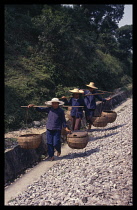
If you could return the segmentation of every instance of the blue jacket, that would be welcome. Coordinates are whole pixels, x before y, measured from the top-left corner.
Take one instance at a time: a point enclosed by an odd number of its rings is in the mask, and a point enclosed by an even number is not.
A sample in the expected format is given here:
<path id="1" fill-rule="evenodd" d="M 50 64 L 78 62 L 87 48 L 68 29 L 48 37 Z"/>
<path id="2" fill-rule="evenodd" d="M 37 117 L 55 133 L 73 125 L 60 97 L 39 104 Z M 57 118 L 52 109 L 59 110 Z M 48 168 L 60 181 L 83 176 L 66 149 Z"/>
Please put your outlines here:
<path id="1" fill-rule="evenodd" d="M 85 106 L 83 107 L 72 107 L 71 114 L 71 116 L 75 116 L 77 118 L 82 118 L 83 116 L 83 111 L 84 109 L 87 113 L 88 116 L 88 110 L 85 103 L 83 98 L 76 99 L 72 97 L 69 101 L 66 99 L 62 99 L 65 103 L 65 105 L 76 106 Z"/>
<path id="2" fill-rule="evenodd" d="M 86 105 L 87 108 L 90 109 L 96 109 L 96 99 L 95 101 L 96 98 L 101 101 L 105 102 L 107 100 L 102 98 L 102 97 L 99 96 L 101 95 L 91 95 L 87 96 L 84 96 L 84 101 Z M 90 90 L 85 90 L 84 93 L 84 95 L 88 94 L 92 94 L 97 93 L 95 90 L 92 92 L 88 91 Z"/>
<path id="3" fill-rule="evenodd" d="M 64 111 L 64 110 L 59 107 L 60 108 L 54 109 L 51 107 L 44 108 L 40 107 L 37 107 L 36 110 L 40 112 L 44 112 L 48 113 L 48 118 L 46 126 L 47 129 L 52 130 L 61 130 L 63 126 L 64 127 L 67 127 L 66 122 Z"/>

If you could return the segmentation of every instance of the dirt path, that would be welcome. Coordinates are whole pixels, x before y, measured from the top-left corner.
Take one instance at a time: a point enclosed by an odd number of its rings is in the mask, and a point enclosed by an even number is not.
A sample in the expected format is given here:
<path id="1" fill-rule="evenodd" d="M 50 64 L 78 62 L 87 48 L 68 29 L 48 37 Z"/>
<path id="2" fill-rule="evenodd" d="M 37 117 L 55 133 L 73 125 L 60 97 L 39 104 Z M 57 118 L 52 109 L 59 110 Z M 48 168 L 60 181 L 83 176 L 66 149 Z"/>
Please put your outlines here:
<path id="1" fill-rule="evenodd" d="M 31 184 L 40 178 L 40 176 L 44 174 L 46 171 L 60 160 L 60 158 L 72 151 L 72 149 L 67 146 L 69 145 L 65 144 L 62 148 L 62 153 L 60 157 L 54 157 L 56 158 L 54 162 L 53 160 L 52 162 L 47 160 L 43 161 L 45 160 L 42 161 L 36 166 L 31 170 L 16 181 L 12 184 L 9 186 L 5 188 L 5 205 L 7 205 L 9 200 L 11 200 L 22 192 L 26 189 L 27 189 L 27 186 Z M 115 109 L 113 109 L 117 112 L 118 112 L 124 108 L 126 106 L 127 106 L 129 100 L 131 100 L 132 99 L 127 99 L 127 101 L 123 103 L 118 107 Z M 35 131 L 38 132 L 38 131 L 39 130 Z M 45 132 L 45 129 L 44 130 Z"/>

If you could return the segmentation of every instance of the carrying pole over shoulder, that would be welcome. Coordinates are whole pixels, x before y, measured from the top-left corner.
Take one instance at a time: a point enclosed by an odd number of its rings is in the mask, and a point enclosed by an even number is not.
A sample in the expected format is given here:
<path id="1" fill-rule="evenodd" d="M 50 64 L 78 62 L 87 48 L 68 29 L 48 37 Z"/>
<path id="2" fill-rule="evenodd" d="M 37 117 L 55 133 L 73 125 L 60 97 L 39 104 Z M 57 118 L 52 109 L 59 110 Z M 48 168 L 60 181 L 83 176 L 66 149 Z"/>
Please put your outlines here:
<path id="1" fill-rule="evenodd" d="M 96 95 L 104 94 L 108 93 L 112 93 L 114 92 L 107 92 L 106 90 L 106 92 L 104 92 L 100 93 L 88 94 L 83 95 L 83 96 Z M 71 98 L 73 96 L 68 96 L 70 97 L 65 97 L 67 100 L 67 98 Z M 64 98 L 60 98 L 58 99 L 62 99 Z"/>
<path id="2" fill-rule="evenodd" d="M 49 106 L 44 106 L 38 105 L 40 106 L 33 106 L 34 108 L 38 107 L 42 107 L 46 108 L 47 107 L 51 107 Z M 63 107 L 85 107 L 83 106 L 64 106 L 60 105 Z M 27 108 L 29 106 L 21 106 L 22 108 L 26 107 Z"/>

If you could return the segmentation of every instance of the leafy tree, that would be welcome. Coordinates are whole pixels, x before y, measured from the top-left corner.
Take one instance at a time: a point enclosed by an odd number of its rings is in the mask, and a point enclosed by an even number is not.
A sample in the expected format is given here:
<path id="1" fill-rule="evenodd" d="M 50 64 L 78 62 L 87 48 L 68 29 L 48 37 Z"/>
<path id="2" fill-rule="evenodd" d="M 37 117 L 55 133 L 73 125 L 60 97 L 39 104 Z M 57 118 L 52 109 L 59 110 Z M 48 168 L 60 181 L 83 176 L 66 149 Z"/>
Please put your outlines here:
<path id="1" fill-rule="evenodd" d="M 83 4 L 79 6 L 83 9 L 83 14 L 88 17 L 89 21 L 92 25 L 93 26 L 97 36 L 96 38 L 98 39 L 99 33 L 104 31 L 104 33 L 106 29 L 110 31 L 116 32 L 115 31 L 117 27 L 118 29 L 118 22 L 122 19 L 124 12 L 124 4 Z"/>
<path id="2" fill-rule="evenodd" d="M 74 11 L 71 9 L 65 10 L 64 8 L 60 8 L 60 10 L 53 10 L 53 8 L 46 5 L 42 12 L 43 12 L 41 16 L 35 18 L 34 21 L 35 24 L 42 29 L 42 33 L 39 37 L 39 45 L 40 53 L 43 54 L 43 58 L 46 62 L 54 64 L 54 68 L 49 68 L 49 72 L 52 79 L 56 85 L 60 84 L 70 86 L 73 80 L 77 85 L 81 80 L 81 76 L 83 78 L 85 68 L 85 62 L 88 62 L 94 50 L 93 36 L 90 24 L 84 18 L 79 25 L 79 21 L 81 17 L 79 12 Z M 84 28 L 88 28 L 89 29 L 88 33 Z M 73 77 L 77 74 L 77 76 Z"/>
<path id="3" fill-rule="evenodd" d="M 126 27 L 118 29 L 117 23 L 123 16 L 124 5 L 118 4 L 107 4 L 93 5 L 83 4 L 81 5 L 77 4 L 72 7 L 68 7 L 58 4 L 34 4 L 30 5 L 6 5 L 5 8 L 5 127 L 11 129 L 15 129 L 24 125 L 25 114 L 26 110 L 22 110 L 21 105 L 27 105 L 31 103 L 43 105 L 44 101 L 49 100 L 53 97 L 60 97 L 63 95 L 70 95 L 68 90 L 76 87 L 85 88 L 85 85 L 92 81 L 101 89 L 108 90 L 114 90 L 114 89 L 131 82 L 132 62 L 132 27 Z M 42 115 L 38 112 L 29 110 L 31 117 L 29 121 L 36 119 L 41 119 Z"/>
<path id="4" fill-rule="evenodd" d="M 116 36 L 119 43 L 119 48 L 128 56 L 130 55 L 133 49 L 132 38 L 132 34 L 133 28 L 132 30 L 132 25 L 126 25 L 124 26 L 123 26 L 117 29 L 116 32 Z"/>
<path id="5" fill-rule="evenodd" d="M 83 8 L 84 13 L 90 18 L 91 22 L 95 22 L 97 24 L 101 25 L 104 20 L 105 17 L 111 17 L 111 21 L 113 21 L 117 23 L 122 19 L 124 12 L 124 4 L 81 4 L 83 5 L 79 5 Z"/>

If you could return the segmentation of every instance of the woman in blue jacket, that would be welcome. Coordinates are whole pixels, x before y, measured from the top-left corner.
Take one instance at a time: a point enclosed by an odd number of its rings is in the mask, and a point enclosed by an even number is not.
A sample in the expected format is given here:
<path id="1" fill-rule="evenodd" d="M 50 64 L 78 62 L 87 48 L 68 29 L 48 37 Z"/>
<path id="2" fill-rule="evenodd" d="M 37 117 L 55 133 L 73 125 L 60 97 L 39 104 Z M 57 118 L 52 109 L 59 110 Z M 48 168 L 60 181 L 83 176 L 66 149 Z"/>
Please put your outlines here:
<path id="1" fill-rule="evenodd" d="M 42 107 L 36 107 L 36 110 L 40 112 L 44 112 L 48 113 L 48 118 L 46 126 L 47 130 L 46 132 L 47 138 L 48 154 L 51 161 L 54 160 L 54 147 L 57 151 L 57 156 L 60 156 L 61 152 L 61 131 L 62 127 L 64 127 L 66 131 L 70 133 L 71 132 L 67 127 L 64 111 L 58 106 L 65 104 L 57 98 L 54 98 L 50 101 L 49 101 L 45 103 L 51 107 L 44 108 Z M 28 107 L 29 108 L 34 106 L 34 104 L 29 104 Z"/>
<path id="2" fill-rule="evenodd" d="M 86 113 L 86 114 L 88 118 L 88 110 L 86 106 L 83 98 L 80 98 L 80 94 L 82 94 L 85 92 L 82 90 L 80 90 L 76 88 L 77 89 L 69 90 L 72 94 L 73 92 L 73 97 L 71 97 L 69 101 L 68 101 L 64 95 L 62 98 L 62 99 L 65 103 L 65 105 L 68 105 L 73 106 L 71 110 L 71 114 L 72 126 L 72 130 L 80 130 L 81 126 L 81 122 L 83 115 L 83 109 Z M 79 106 L 83 106 L 84 107 L 79 107 Z"/>
<path id="3" fill-rule="evenodd" d="M 88 90 L 84 90 L 84 101 L 88 110 L 88 112 L 85 112 L 86 117 L 87 121 L 88 123 L 89 121 L 89 125 L 88 129 L 91 129 L 92 121 L 92 117 L 94 116 L 94 112 L 96 108 L 96 98 L 101 101 L 105 102 L 111 99 L 112 98 L 106 98 L 108 99 L 103 98 L 99 95 L 91 95 L 89 94 L 93 94 L 97 93 L 96 90 L 97 89 L 99 88 L 95 87 L 94 82 L 91 82 L 87 85 L 85 85 L 89 87 L 89 89 Z"/>

